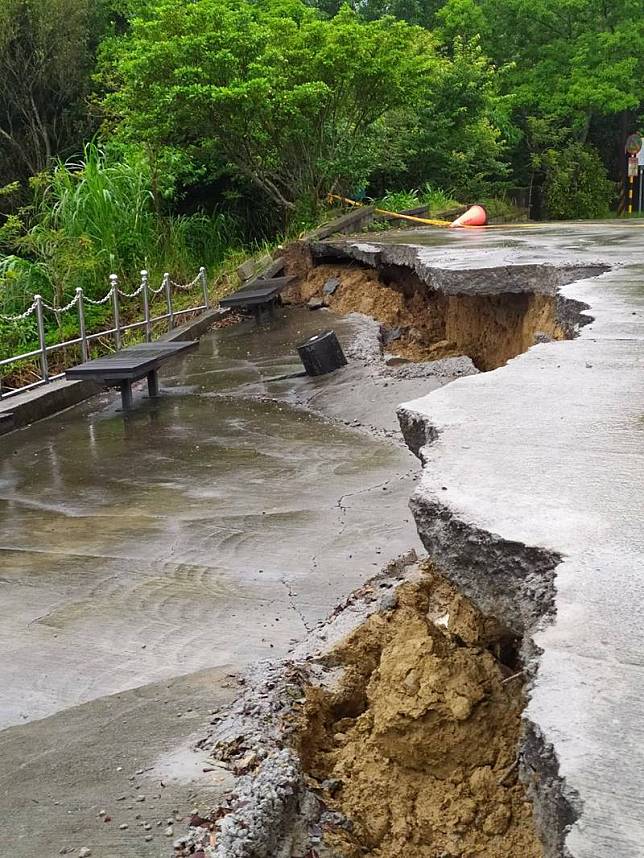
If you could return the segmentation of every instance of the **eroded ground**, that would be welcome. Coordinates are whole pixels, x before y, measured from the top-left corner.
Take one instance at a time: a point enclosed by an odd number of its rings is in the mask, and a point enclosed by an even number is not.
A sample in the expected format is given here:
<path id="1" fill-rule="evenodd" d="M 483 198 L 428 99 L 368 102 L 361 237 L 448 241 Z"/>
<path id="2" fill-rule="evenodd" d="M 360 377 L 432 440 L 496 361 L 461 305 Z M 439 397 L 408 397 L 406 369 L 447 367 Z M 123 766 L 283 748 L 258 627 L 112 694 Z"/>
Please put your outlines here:
<path id="1" fill-rule="evenodd" d="M 524 702 L 522 677 L 515 656 L 494 622 L 487 621 L 443 579 L 430 571 L 419 584 L 404 584 L 398 591 L 398 607 L 389 614 L 375 613 L 328 657 L 345 668 L 339 690 L 310 690 L 306 710 L 307 728 L 301 738 L 300 751 L 306 770 L 321 784 L 325 803 L 351 820 L 349 830 L 339 826 L 325 837 L 327 844 L 349 858 L 403 855 L 415 858 L 446 856 L 493 858 L 516 856 L 539 858 L 542 853 L 533 828 L 531 806 L 517 777 L 516 764 Z"/>
<path id="2" fill-rule="evenodd" d="M 403 266 L 387 265 L 372 268 L 354 261 L 326 263 L 323 257 L 320 263 L 309 269 L 299 284 L 291 288 L 289 298 L 300 303 L 319 298 L 335 312 L 345 314 L 356 312 L 371 316 L 382 325 L 387 352 L 410 361 L 431 361 L 454 356 L 469 356 L 478 370 L 487 371 L 501 366 L 536 343 L 569 338 L 574 332 L 571 320 L 562 313 L 554 287 L 552 272 L 544 268 L 541 285 L 536 281 L 532 290 L 512 291 L 510 282 L 504 291 L 491 294 L 447 293 L 422 282 L 415 272 Z M 566 277 L 574 279 L 576 275 L 571 270 Z"/>

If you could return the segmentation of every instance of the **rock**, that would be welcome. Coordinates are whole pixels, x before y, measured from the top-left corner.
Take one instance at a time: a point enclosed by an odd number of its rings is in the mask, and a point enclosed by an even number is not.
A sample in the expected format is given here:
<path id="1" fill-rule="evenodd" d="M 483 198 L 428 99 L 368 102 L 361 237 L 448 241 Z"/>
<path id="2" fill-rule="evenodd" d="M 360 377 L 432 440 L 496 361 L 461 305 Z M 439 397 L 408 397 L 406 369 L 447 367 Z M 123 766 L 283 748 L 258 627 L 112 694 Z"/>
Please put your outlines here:
<path id="1" fill-rule="evenodd" d="M 119 829 L 121 830 L 124 830 L 128 829 L 128 825 L 129 824 L 123 823 L 119 825 Z"/>
<path id="2" fill-rule="evenodd" d="M 148 842 L 152 841 L 153 837 L 152 835 L 146 835 L 145 837 L 145 841 Z"/>
<path id="3" fill-rule="evenodd" d="M 340 279 L 337 277 L 330 277 L 325 283 L 323 289 L 323 293 L 327 295 L 331 295 L 335 293 L 337 289 L 340 285 Z"/>
<path id="4" fill-rule="evenodd" d="M 383 326 L 381 329 L 381 334 L 383 343 L 385 346 L 390 344 L 390 343 L 400 339 L 402 335 L 402 330 L 400 327 L 392 328 L 387 328 Z"/>
<path id="5" fill-rule="evenodd" d="M 235 774 L 243 774 L 256 767 L 258 761 L 257 754 L 253 752 L 250 752 L 237 762 L 234 768 Z"/>
<path id="6" fill-rule="evenodd" d="M 380 609 L 382 612 L 386 612 L 394 610 L 397 606 L 398 602 L 398 597 L 396 591 L 385 592 L 380 601 Z"/>
<path id="7" fill-rule="evenodd" d="M 239 278 L 241 282 L 248 280 L 254 276 L 257 267 L 255 261 L 252 259 L 248 259 L 237 268 L 237 273 Z"/>
<path id="8" fill-rule="evenodd" d="M 87 847 L 82 847 L 79 852 L 79 858 L 90 858 L 91 854 L 91 849 Z"/>
<path id="9" fill-rule="evenodd" d="M 322 781 L 320 785 L 322 789 L 328 791 L 332 795 L 336 793 L 340 789 L 342 785 L 342 781 L 338 779 L 327 779 Z"/>
<path id="10" fill-rule="evenodd" d="M 308 309 L 313 311 L 321 309 L 324 305 L 324 302 L 322 298 L 314 297 L 309 300 L 307 305 Z"/>
<path id="11" fill-rule="evenodd" d="M 164 836 L 168 837 L 172 837 L 174 833 L 173 827 L 172 826 L 168 826 L 164 831 Z"/>

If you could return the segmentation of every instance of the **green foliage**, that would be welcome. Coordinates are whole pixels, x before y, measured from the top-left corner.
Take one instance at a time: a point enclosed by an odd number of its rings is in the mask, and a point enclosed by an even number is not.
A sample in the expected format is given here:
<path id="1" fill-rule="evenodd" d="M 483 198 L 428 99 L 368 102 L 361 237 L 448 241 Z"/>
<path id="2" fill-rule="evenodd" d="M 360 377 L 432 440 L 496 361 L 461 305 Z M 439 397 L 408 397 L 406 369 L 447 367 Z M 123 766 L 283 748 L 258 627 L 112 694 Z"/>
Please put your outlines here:
<path id="1" fill-rule="evenodd" d="M 70 147 L 76 146 L 91 124 L 84 101 L 90 90 L 96 39 L 108 24 L 103 0 L 4 0 L 0 7 L 0 175 L 0 180 L 24 179 L 46 168 L 52 159 Z"/>
<path id="2" fill-rule="evenodd" d="M 388 120 L 396 109 L 413 110 L 425 97 L 440 65 L 430 33 L 390 19 L 364 23 L 346 7 L 333 20 L 325 20 L 298 0 L 251 3 L 246 0 L 197 0 L 189 5 L 181 0 L 158 0 L 151 15 L 133 19 L 131 37 L 108 44 L 103 52 L 102 79 L 115 90 L 104 101 L 124 139 L 144 139 L 153 147 L 173 146 L 192 151 L 200 161 L 251 181 L 278 205 L 292 211 L 312 208 L 333 186 L 345 190 L 364 183 L 376 166 L 385 166 L 401 154 L 391 143 Z"/>
<path id="3" fill-rule="evenodd" d="M 375 205 L 379 208 L 395 212 L 398 212 L 417 207 L 421 205 L 418 190 L 415 189 L 410 191 L 387 191 L 384 196 L 375 201 Z"/>
<path id="4" fill-rule="evenodd" d="M 608 180 L 606 169 L 596 151 L 590 147 L 570 145 L 560 150 L 548 150 L 543 157 L 543 165 L 546 173 L 545 190 L 545 200 L 548 216 L 556 219 L 599 218 L 608 216 L 610 204 L 615 196 L 615 185 Z"/>
<path id="5" fill-rule="evenodd" d="M 0 239 L 8 253 L 0 258 L 0 314 L 14 315 L 28 307 L 34 294 L 40 293 L 48 303 L 61 306 L 73 296 L 77 287 L 82 287 L 89 297 L 100 298 L 107 292 L 109 274 L 117 272 L 126 288 L 137 285 L 140 269 L 148 268 L 153 283 L 158 283 L 166 270 L 176 279 L 191 280 L 200 266 L 214 267 L 223 261 L 231 245 L 238 244 L 238 225 L 224 213 L 163 216 L 156 211 L 152 186 L 152 168 L 144 153 L 138 149 L 120 150 L 118 158 L 90 143 L 82 159 L 57 165 L 32 179 L 33 205 L 21 215 L 28 223 L 14 216 L 8 219 L 0 231 Z M 16 352 L 15 346 L 31 339 L 35 333 L 32 318 L 26 321 L 4 325 L 1 352 L 11 354 Z M 101 320 L 106 310 L 88 309 L 88 322 Z"/>
<path id="6" fill-rule="evenodd" d="M 459 206 L 458 200 L 443 190 L 426 183 L 422 189 L 413 189 L 409 191 L 389 191 L 382 197 L 374 201 L 378 208 L 394 212 L 398 212 L 419 207 L 424 205 L 428 207 L 428 212 L 438 212 Z"/>
<path id="7" fill-rule="evenodd" d="M 103 291 L 107 276 L 114 272 L 125 278 L 135 276 L 143 266 L 154 272 L 168 270 L 184 276 L 202 264 L 213 264 L 222 260 L 226 247 L 236 239 L 236 225 L 222 214 L 212 216 L 160 216 L 154 205 L 152 168 L 144 153 L 139 149 L 122 150 L 117 160 L 107 151 L 89 143 L 82 160 L 57 164 L 53 170 L 33 178 L 34 203 L 29 214 L 33 226 L 15 243 L 26 256 L 43 260 L 57 295 L 72 294 L 79 285 L 92 294 L 93 290 Z"/>
<path id="8" fill-rule="evenodd" d="M 495 70 L 483 52 L 477 39 L 467 42 L 457 37 L 451 48 L 451 58 L 436 67 L 431 88 L 425 92 L 423 102 L 415 112 L 415 121 L 405 133 L 407 162 L 403 170 L 393 176 L 397 184 L 406 180 L 422 186 L 426 182 L 438 187 L 449 188 L 453 194 L 469 200 L 495 191 L 508 172 L 505 156 L 507 145 L 503 129 L 509 125 L 504 104 L 498 93 L 498 78 Z"/>
<path id="9" fill-rule="evenodd" d="M 421 193 L 421 198 L 422 202 L 428 205 L 430 212 L 442 212 L 457 207 L 460 203 L 453 195 L 440 188 L 434 187 L 427 182 Z"/>

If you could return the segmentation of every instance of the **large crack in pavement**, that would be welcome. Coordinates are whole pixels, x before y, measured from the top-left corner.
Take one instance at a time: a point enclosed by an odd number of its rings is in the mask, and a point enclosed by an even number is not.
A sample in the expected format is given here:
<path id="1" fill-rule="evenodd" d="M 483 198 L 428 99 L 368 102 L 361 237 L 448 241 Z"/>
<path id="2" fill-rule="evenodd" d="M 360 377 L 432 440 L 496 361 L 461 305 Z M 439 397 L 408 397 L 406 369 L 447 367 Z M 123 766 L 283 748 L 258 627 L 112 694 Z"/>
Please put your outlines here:
<path id="1" fill-rule="evenodd" d="M 498 837 L 500 830 L 476 804 L 458 819 L 452 842 L 444 842 L 445 805 L 437 828 L 431 813 L 420 833 L 417 802 L 415 819 L 399 828 L 406 812 L 399 806 L 388 824 L 369 803 L 382 787 L 381 805 L 403 799 L 400 781 L 393 782 L 391 753 L 373 769 L 361 790 L 359 767 L 370 752 L 361 737 L 375 735 L 369 705 L 379 706 L 376 688 L 383 683 L 383 667 L 369 668 L 367 685 L 356 686 L 351 674 L 371 659 L 369 645 L 346 660 L 338 654 L 350 650 L 351 631 L 362 635 L 369 622 L 389 626 L 387 619 L 368 620 L 352 600 L 336 610 L 328 627 L 318 628 L 286 664 L 263 667 L 241 710 L 229 714 L 206 741 L 234 765 L 249 764 L 220 819 L 204 818 L 178 847 L 179 854 L 193 843 L 210 843 L 208 855 L 379 855 L 493 855 L 542 854 L 547 858 L 595 858 L 604 852 L 586 844 L 593 840 L 604 843 L 597 824 L 596 797 L 588 804 L 575 788 L 570 752 L 552 725 L 565 732 L 566 707 L 547 706 L 547 677 L 556 663 L 542 645 L 555 625 L 561 641 L 562 593 L 571 586 L 569 553 L 580 546 L 579 533 L 587 527 L 578 512 L 590 499 L 583 479 L 566 452 L 547 458 L 547 443 L 557 446 L 557 432 L 572 440 L 564 421 L 588 431 L 595 418 L 572 391 L 595 380 L 585 372 L 601 363 L 614 344 L 638 344 L 638 337 L 622 337 L 604 313 L 598 296 L 610 269 L 613 288 L 621 282 L 610 253 L 557 265 L 561 242 L 546 231 L 542 242 L 548 261 L 522 262 L 529 253 L 527 240 L 513 242 L 522 250 L 518 260 L 501 265 L 469 258 L 467 267 L 436 265 L 423 248 L 339 242 L 317 253 L 357 258 L 371 266 L 405 265 L 433 287 L 457 295 L 466 281 L 470 290 L 497 293 L 545 288 L 571 337 L 585 324 L 583 341 L 542 344 L 497 372 L 465 378 L 398 411 L 408 445 L 423 463 L 423 477 L 411 501 L 420 536 L 433 561 L 458 594 L 498 627 L 492 655 L 508 668 L 501 686 L 526 681 L 531 698 L 516 757 L 500 768 L 496 783 L 502 786 L 518 774 L 532 799 L 539 842 L 470 843 L 477 830 Z M 619 830 L 611 823 L 611 835 L 621 845 L 610 853 L 624 858 L 639 855 L 628 825 Z M 303 744 L 291 741 L 296 708 L 309 705 Z M 607 370 L 630 416 L 636 412 L 609 358 Z M 592 392 L 603 419 L 610 387 L 605 376 Z M 311 787 L 311 753 L 321 747 L 314 778 L 323 779 Z M 573 709 L 575 720 L 594 718 L 596 708 Z M 396 615 L 400 587 L 382 606 Z M 406 750 L 409 723 L 393 731 Z M 567 475 L 561 500 L 557 497 L 558 467 Z M 383 694 L 406 694 L 392 677 Z M 521 665 L 505 661 L 519 641 Z M 577 826 L 577 820 L 594 812 L 593 828 Z M 516 435 L 502 420 L 520 414 Z M 605 802 L 613 798 L 595 780 L 592 785 Z M 403 662 L 407 644 L 391 662 L 395 669 Z M 629 272 L 643 282 L 644 262 Z M 423 753 L 434 739 L 431 729 L 423 738 Z M 519 475 L 540 500 L 521 490 Z M 528 428 L 527 416 L 549 429 Z M 565 686 L 554 695 L 562 704 L 569 688 Z M 413 622 L 408 616 L 401 629 L 407 635 Z M 540 463 L 531 473 L 521 460 Z M 450 613 L 433 618 L 441 628 Z M 505 812 L 505 819 L 519 819 L 518 811 Z M 512 255 L 504 249 L 496 255 L 505 261 Z M 396 843 L 382 839 L 395 829 Z M 596 340 L 590 330 L 609 330 Z M 612 459 L 624 479 L 620 459 Z M 626 514 L 627 530 L 636 519 Z M 579 769 L 582 754 L 571 758 Z M 616 817 L 625 818 L 612 800 Z M 572 608 L 563 598 L 564 615 Z M 591 732 L 581 742 L 597 740 Z M 513 487 L 508 495 L 502 477 Z M 557 516 L 558 502 L 567 512 Z M 383 585 L 372 582 L 366 592 Z"/>

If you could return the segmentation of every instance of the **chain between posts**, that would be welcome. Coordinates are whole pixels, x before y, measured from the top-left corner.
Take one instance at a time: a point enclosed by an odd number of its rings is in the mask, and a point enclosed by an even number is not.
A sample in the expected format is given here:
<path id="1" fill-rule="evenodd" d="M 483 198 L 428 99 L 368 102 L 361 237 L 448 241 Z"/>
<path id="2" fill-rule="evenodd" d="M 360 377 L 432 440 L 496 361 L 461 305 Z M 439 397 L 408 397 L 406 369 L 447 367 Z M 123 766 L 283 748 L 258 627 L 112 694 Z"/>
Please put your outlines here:
<path id="1" fill-rule="evenodd" d="M 27 310 L 20 314 L 14 315 L 10 315 L 0 314 L 0 318 L 4 321 L 11 322 L 15 322 L 20 321 L 26 319 L 30 315 L 36 310 L 37 303 L 35 299 L 31 305 Z"/>
<path id="2" fill-rule="evenodd" d="M 121 324 L 119 298 L 133 299 L 143 294 L 144 320 L 142 324 L 145 330 L 146 341 L 150 342 L 152 338 L 152 319 L 150 303 L 150 295 L 159 295 L 164 292 L 167 309 L 168 328 L 172 329 L 175 324 L 175 312 L 172 299 L 172 290 L 190 291 L 200 283 L 203 294 L 203 307 L 210 308 L 206 268 L 201 267 L 197 275 L 190 283 L 182 284 L 172 281 L 168 273 L 164 274 L 161 285 L 156 289 L 151 289 L 147 270 L 141 271 L 141 284 L 134 292 L 127 292 L 119 288 L 117 274 L 110 275 L 110 289 L 101 299 L 93 299 L 86 295 L 81 287 L 76 288 L 74 297 L 66 304 L 60 307 L 46 303 L 41 295 L 34 295 L 32 303 L 26 310 L 18 314 L 8 314 L 0 313 L 0 320 L 15 323 L 23 321 L 35 313 L 38 337 L 38 346 L 36 351 L 23 355 L 15 355 L 15 359 L 19 360 L 37 356 L 40 362 L 42 381 L 35 384 L 47 383 L 50 379 L 48 352 L 61 346 L 55 344 L 48 347 L 46 341 L 44 312 L 49 311 L 57 315 L 68 312 L 77 306 L 79 331 L 79 338 L 60 345 L 80 343 L 83 362 L 90 358 L 90 340 L 100 334 L 87 335 L 85 315 L 85 305 L 102 306 L 111 301 L 114 320 L 114 337 L 117 350 L 121 348 L 123 328 Z M 182 313 L 200 309 L 199 307 L 179 311 Z M 18 392 L 22 388 L 16 388 L 11 394 Z M 136 323 L 125 327 L 137 327 Z M 9 358 L 2 363 L 9 364 Z M 0 390 L 0 399 L 4 397 Z"/>

